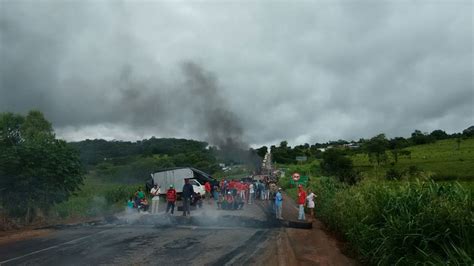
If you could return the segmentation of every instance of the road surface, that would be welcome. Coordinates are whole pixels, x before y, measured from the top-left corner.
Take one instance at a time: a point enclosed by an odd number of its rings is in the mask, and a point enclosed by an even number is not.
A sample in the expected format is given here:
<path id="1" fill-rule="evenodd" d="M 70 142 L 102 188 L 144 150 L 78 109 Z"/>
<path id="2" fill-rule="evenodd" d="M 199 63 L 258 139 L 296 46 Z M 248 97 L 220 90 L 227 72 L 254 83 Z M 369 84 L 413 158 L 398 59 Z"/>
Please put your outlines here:
<path id="1" fill-rule="evenodd" d="M 287 220 L 279 221 L 274 218 L 268 207 L 268 202 L 257 201 L 251 205 L 246 205 L 243 210 L 228 211 L 218 210 L 212 205 L 204 204 L 204 208 L 193 211 L 190 217 L 182 217 L 179 211 L 173 216 L 166 215 L 162 210 L 158 215 L 140 214 L 134 211 L 117 215 L 99 222 L 73 225 L 61 225 L 50 228 L 30 231 L 26 234 L 16 234 L 16 239 L 0 238 L 0 265 L 357 265 L 356 261 L 343 255 L 340 242 L 326 232 L 323 225 L 316 219 L 311 230 L 285 227 L 297 216 L 298 209 L 293 199 L 284 194 L 283 216 Z"/>
<path id="2" fill-rule="evenodd" d="M 269 218 L 261 205 L 246 205 L 244 210 L 229 211 L 225 210 L 215 210 L 213 205 L 204 204 L 204 208 L 192 212 L 191 217 L 182 217 L 180 211 L 173 216 L 168 216 L 162 212 L 156 215 L 132 213 L 119 215 L 107 222 L 92 223 L 69 226 L 57 226 L 46 235 L 30 239 L 0 244 L 0 265 L 128 265 L 132 264 L 149 265 L 222 265 L 261 264 L 266 249 L 275 244 L 280 228 L 276 226 L 273 219 Z"/>

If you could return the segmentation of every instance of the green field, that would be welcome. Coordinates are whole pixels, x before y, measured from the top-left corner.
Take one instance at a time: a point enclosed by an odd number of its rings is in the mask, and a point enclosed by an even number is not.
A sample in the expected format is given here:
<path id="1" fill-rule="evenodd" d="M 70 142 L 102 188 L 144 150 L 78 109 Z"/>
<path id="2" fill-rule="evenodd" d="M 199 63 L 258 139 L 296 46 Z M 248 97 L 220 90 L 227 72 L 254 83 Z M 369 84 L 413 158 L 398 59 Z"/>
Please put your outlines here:
<path id="1" fill-rule="evenodd" d="M 444 180 L 449 179 L 474 180 L 474 138 L 461 140 L 460 149 L 457 148 L 457 144 L 455 139 L 441 140 L 435 143 L 408 147 L 405 149 L 411 151 L 411 156 L 400 156 L 398 162 L 392 166 L 390 163 L 394 161 L 392 156 L 389 156 L 388 162 L 376 169 L 370 162 L 367 154 L 357 154 L 351 157 L 356 168 L 371 177 L 382 177 L 387 169 L 391 167 L 401 171 L 405 170 L 412 166 L 416 166 L 420 170 L 429 173 L 436 179 Z"/>

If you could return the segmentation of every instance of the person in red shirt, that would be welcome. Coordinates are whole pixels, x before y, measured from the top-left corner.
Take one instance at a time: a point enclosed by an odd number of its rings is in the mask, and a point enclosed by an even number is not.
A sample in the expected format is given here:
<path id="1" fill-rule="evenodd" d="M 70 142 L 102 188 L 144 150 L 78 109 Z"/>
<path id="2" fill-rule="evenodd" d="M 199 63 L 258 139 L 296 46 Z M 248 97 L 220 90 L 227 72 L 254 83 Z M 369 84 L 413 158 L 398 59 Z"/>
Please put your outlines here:
<path id="1" fill-rule="evenodd" d="M 175 189 L 174 189 L 173 185 L 170 185 L 166 195 L 167 203 L 166 213 L 168 213 L 171 209 L 171 213 L 173 216 L 174 212 L 175 204 L 177 198 L 177 194 Z"/>
<path id="2" fill-rule="evenodd" d="M 207 199 L 208 203 L 209 205 L 210 203 L 211 189 L 211 185 L 209 181 L 208 180 L 205 184 L 205 198 Z"/>
<path id="3" fill-rule="evenodd" d="M 299 211 L 298 220 L 305 220 L 304 207 L 304 206 L 306 202 L 306 193 L 303 188 L 302 185 L 299 185 L 298 188 L 298 199 Z"/>

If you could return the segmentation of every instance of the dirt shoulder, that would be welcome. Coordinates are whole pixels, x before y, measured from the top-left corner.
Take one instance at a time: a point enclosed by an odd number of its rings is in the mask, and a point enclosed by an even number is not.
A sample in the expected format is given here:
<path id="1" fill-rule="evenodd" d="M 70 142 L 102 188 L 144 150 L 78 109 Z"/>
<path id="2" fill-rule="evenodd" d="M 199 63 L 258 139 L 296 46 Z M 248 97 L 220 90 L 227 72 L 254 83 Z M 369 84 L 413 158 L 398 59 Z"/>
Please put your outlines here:
<path id="1" fill-rule="evenodd" d="M 317 219 L 312 222 L 312 229 L 282 228 L 280 236 L 283 247 L 279 249 L 287 249 L 288 257 L 293 258 L 291 262 L 278 263 L 280 265 L 357 265 L 357 262 L 353 259 L 345 255 L 340 248 L 343 244 L 334 237 L 324 230 L 324 225 Z M 283 219 L 290 221 L 297 221 L 298 211 L 296 202 L 287 195 L 284 195 L 283 210 Z"/>

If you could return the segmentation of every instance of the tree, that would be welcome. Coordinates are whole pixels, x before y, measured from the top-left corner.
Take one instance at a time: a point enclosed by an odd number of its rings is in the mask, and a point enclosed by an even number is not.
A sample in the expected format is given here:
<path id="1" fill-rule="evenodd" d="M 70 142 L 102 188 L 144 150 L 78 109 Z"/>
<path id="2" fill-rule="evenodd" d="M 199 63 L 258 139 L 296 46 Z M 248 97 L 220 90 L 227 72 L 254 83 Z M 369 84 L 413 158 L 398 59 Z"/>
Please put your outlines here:
<path id="1" fill-rule="evenodd" d="M 435 141 L 435 138 L 434 138 L 426 133 L 423 133 L 419 130 L 415 130 L 411 135 L 411 139 L 414 144 L 417 145 L 426 144 L 431 143 Z"/>
<path id="2" fill-rule="evenodd" d="M 371 162 L 376 162 L 377 166 L 378 166 L 382 163 L 387 161 L 387 158 L 386 151 L 388 147 L 389 143 L 385 136 L 385 134 L 380 134 L 367 141 L 366 144 L 366 151 L 368 155 Z"/>
<path id="3" fill-rule="evenodd" d="M 394 159 L 395 163 L 399 163 L 398 162 L 399 155 L 401 155 L 402 149 L 408 146 L 409 144 L 407 140 L 402 137 L 398 137 L 391 139 L 388 143 L 388 148 L 392 154 L 392 155 Z"/>
<path id="4" fill-rule="evenodd" d="M 40 111 L 30 111 L 26 117 L 10 113 L 0 113 L 0 203 L 10 215 L 19 217 L 23 216 L 27 222 L 40 211 L 46 211 L 54 204 L 67 200 L 70 195 L 76 191 L 83 181 L 83 174 L 78 152 L 64 141 L 56 139 L 50 122 L 46 120 Z"/>
<path id="5" fill-rule="evenodd" d="M 268 148 L 265 146 L 263 146 L 261 147 L 256 150 L 259 157 L 264 158 L 264 157 L 268 151 Z"/>
<path id="6" fill-rule="evenodd" d="M 331 149 L 323 153 L 323 159 L 320 164 L 322 170 L 324 174 L 336 176 L 341 182 L 345 182 L 349 184 L 355 184 L 358 180 L 358 175 L 354 172 L 353 168 L 353 164 L 352 160 L 344 155 L 342 151 L 335 149 Z"/>
<path id="7" fill-rule="evenodd" d="M 471 126 L 469 127 L 464 130 L 463 130 L 462 134 L 467 137 L 473 137 L 474 135 L 474 126 Z"/>
<path id="8" fill-rule="evenodd" d="M 441 140 L 446 139 L 450 136 L 444 131 L 439 129 L 437 130 L 435 130 L 430 133 L 430 136 L 435 139 L 437 140 Z"/>

